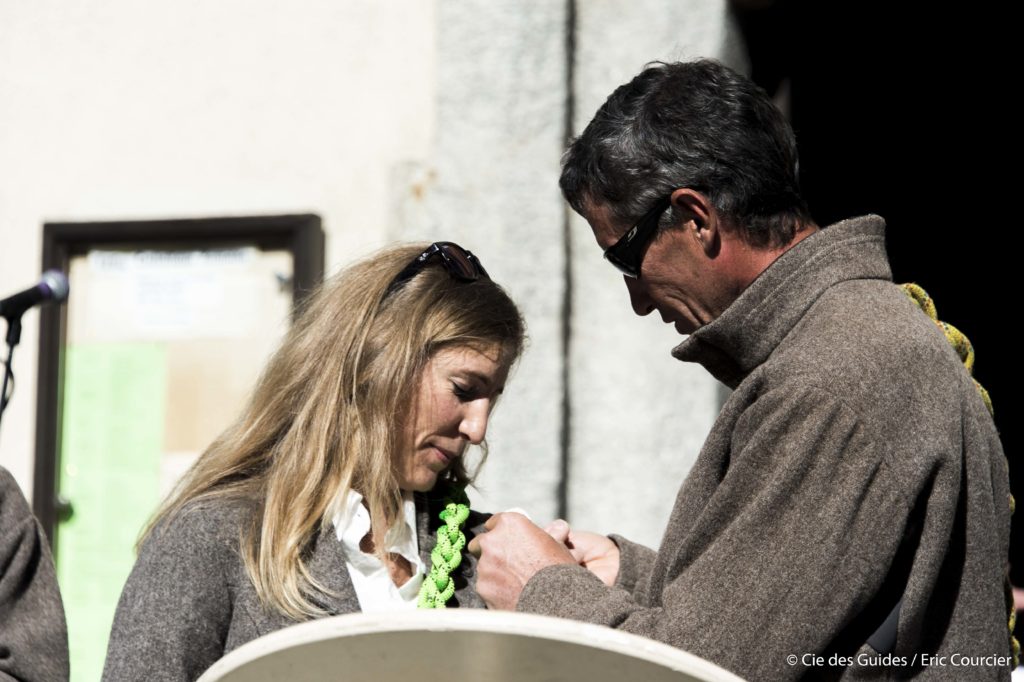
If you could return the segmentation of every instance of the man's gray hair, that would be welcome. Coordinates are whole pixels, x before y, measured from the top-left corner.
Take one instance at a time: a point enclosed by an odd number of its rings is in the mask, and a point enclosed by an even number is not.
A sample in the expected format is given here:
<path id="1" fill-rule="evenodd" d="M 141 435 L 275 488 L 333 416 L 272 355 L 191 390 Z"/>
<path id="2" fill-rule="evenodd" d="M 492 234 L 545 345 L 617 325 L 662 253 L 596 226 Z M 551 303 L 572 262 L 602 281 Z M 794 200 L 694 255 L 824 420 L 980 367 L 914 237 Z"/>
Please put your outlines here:
<path id="1" fill-rule="evenodd" d="M 715 61 L 701 60 L 692 63 L 651 63 L 630 82 L 616 89 L 564 155 L 560 185 L 567 200 L 578 213 L 585 214 L 589 206 L 604 205 L 624 224 L 633 224 L 657 202 L 678 188 L 688 187 L 703 193 L 743 234 L 745 241 L 758 248 L 789 244 L 799 224 L 810 221 L 809 211 L 799 192 L 796 142 L 792 129 L 764 91 L 748 79 Z M 668 212 L 662 226 L 674 225 L 677 219 Z"/>

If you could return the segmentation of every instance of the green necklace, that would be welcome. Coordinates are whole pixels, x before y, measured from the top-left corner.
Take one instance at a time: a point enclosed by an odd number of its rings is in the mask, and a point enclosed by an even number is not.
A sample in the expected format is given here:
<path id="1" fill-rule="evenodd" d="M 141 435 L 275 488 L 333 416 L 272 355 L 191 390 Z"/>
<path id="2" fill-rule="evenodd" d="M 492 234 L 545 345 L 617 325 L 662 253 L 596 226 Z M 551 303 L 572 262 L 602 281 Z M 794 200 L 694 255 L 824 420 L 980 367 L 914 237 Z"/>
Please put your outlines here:
<path id="1" fill-rule="evenodd" d="M 444 524 L 438 528 L 436 545 L 431 553 L 431 568 L 424 580 L 419 593 L 418 608 L 422 609 L 437 608 L 446 608 L 447 601 L 454 595 L 455 585 L 451 575 L 459 566 L 462 560 L 462 551 L 466 544 L 466 538 L 462 528 L 469 515 L 468 498 L 463 490 L 454 490 L 446 502 L 445 508 L 439 515 Z"/>

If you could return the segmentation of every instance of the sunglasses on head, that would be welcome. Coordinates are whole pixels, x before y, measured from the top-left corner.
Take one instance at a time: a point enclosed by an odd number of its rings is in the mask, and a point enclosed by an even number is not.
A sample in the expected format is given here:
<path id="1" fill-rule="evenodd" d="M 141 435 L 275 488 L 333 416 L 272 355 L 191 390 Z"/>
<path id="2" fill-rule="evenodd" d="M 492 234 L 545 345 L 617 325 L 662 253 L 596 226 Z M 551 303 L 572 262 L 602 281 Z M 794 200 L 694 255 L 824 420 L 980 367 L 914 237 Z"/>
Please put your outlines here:
<path id="1" fill-rule="evenodd" d="M 671 194 L 659 200 L 629 231 L 628 231 L 612 246 L 605 250 L 604 257 L 627 277 L 634 278 L 639 277 L 641 264 L 647 245 L 657 230 L 660 218 L 664 212 L 671 204 Z"/>
<path id="2" fill-rule="evenodd" d="M 486 271 L 480 262 L 471 252 L 452 242 L 435 242 L 407 265 L 390 283 L 384 295 L 385 299 L 418 274 L 436 257 L 440 257 L 442 264 L 452 278 L 460 281 L 471 282 L 482 278 L 490 280 Z"/>

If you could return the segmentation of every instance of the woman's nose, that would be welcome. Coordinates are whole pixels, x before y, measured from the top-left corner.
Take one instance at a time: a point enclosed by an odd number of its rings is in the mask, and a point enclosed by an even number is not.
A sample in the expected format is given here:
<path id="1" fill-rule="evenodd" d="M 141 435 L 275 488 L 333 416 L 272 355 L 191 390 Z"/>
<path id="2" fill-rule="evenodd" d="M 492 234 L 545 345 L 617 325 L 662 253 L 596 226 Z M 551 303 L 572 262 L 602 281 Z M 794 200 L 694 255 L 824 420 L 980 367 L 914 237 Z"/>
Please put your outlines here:
<path id="1" fill-rule="evenodd" d="M 460 434 L 464 437 L 472 444 L 476 445 L 481 443 L 486 435 L 486 431 L 489 414 L 489 401 L 482 399 L 480 400 L 475 400 L 467 404 L 460 426 Z"/>

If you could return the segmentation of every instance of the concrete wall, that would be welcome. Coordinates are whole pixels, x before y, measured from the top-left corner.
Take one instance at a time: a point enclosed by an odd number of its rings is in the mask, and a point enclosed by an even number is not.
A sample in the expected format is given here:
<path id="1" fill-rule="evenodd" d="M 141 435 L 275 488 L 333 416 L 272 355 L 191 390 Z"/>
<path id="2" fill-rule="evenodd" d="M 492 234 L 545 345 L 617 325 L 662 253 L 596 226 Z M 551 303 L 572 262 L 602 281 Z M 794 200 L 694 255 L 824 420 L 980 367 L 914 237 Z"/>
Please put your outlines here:
<path id="1" fill-rule="evenodd" d="M 428 163 L 415 171 L 423 180 L 403 204 L 395 228 L 399 238 L 436 239 L 438 235 L 457 241 L 481 256 L 492 277 L 504 285 L 521 308 L 529 326 L 530 345 L 505 392 L 488 435 L 491 453 L 473 496 L 481 508 L 500 510 L 519 505 L 539 520 L 552 518 L 558 513 L 557 492 L 561 469 L 561 405 L 564 388 L 562 373 L 565 351 L 561 337 L 566 262 L 562 246 L 564 214 L 557 184 L 560 156 L 565 135 L 567 3 L 549 1 L 439 0 L 438 9 L 437 124 L 434 147 Z"/>
<path id="2" fill-rule="evenodd" d="M 685 365 L 670 356 L 670 350 L 683 339 L 655 314 L 641 319 L 634 316 L 621 275 L 605 262 L 586 223 L 573 213 L 570 222 L 572 285 L 572 331 L 569 354 L 571 407 L 568 518 L 577 526 L 605 533 L 616 532 L 657 547 L 680 483 L 689 470 L 720 405 L 718 383 L 699 366 Z M 577 4 L 573 133 L 579 134 L 610 93 L 619 85 L 631 79 L 647 62 L 684 60 L 704 56 L 719 58 L 733 66 L 741 66 L 742 55 L 724 3 L 692 0 L 667 3 L 659 0 L 639 0 L 628 4 L 612 0 L 588 0 Z"/>
<path id="3" fill-rule="evenodd" d="M 313 212 L 324 218 L 329 272 L 391 240 L 452 238 L 478 253 L 494 277 L 520 302 L 530 327 L 531 345 L 507 391 L 490 433 L 491 453 L 477 498 L 482 509 L 524 506 L 541 522 L 553 517 L 563 502 L 573 523 L 602 531 L 620 531 L 652 544 L 659 537 L 676 491 L 718 408 L 717 388 L 699 369 L 682 366 L 667 354 L 680 337 L 655 319 L 635 319 L 619 277 L 603 260 L 585 224 L 568 214 L 557 190 L 559 160 L 568 132 L 578 133 L 607 94 L 651 60 L 713 55 L 737 64 L 740 59 L 722 0 L 588 0 L 574 3 L 546 0 L 416 0 L 276 3 L 265 0 L 160 3 L 123 0 L 71 5 L 54 0 L 0 3 L 0 296 L 31 284 L 38 276 L 43 221 L 86 221 Z M 31 491 L 38 318 L 30 311 L 15 362 L 18 386 L 0 433 L 0 461 Z M 570 35 L 576 49 L 571 62 L 567 48 Z M 565 454 L 570 478 L 562 481 Z"/>

